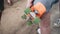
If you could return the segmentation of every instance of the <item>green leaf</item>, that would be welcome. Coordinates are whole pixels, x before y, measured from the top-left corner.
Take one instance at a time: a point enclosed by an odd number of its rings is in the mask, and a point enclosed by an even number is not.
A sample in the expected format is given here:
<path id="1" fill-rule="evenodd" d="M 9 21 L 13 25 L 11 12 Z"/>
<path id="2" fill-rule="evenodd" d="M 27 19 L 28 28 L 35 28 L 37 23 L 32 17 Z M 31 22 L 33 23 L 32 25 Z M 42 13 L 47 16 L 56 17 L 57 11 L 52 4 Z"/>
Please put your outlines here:
<path id="1" fill-rule="evenodd" d="M 24 19 L 26 19 L 27 18 L 25 14 L 21 17 Z"/>
<path id="2" fill-rule="evenodd" d="M 24 14 L 28 14 L 32 11 L 31 10 L 30 8 L 26 8 L 24 12 L 26 13 Z"/>
<path id="3" fill-rule="evenodd" d="M 36 17 L 33 21 L 34 24 L 36 24 L 40 23 L 41 19 L 40 21 L 40 18 Z"/>
<path id="4" fill-rule="evenodd" d="M 29 22 L 28 20 L 27 25 L 31 26 L 33 24 L 30 20 Z"/>

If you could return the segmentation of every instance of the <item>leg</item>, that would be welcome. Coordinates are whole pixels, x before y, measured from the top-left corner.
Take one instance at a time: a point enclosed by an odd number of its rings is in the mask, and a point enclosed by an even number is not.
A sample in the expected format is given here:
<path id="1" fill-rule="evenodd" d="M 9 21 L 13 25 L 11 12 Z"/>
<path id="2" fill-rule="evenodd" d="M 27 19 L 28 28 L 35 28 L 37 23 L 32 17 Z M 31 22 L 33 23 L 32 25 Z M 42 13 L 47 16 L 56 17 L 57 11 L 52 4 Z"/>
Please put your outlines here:
<path id="1" fill-rule="evenodd" d="M 41 33 L 44 34 L 50 34 L 50 14 L 48 13 L 44 15 L 43 14 L 41 25 Z"/>

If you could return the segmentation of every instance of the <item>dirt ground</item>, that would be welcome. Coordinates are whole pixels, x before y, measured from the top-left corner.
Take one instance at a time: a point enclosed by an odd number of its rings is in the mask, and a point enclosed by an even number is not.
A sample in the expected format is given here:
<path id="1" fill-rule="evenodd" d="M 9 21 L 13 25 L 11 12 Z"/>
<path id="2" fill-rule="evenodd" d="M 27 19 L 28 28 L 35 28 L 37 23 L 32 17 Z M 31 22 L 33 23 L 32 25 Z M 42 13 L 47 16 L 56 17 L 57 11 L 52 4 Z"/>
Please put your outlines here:
<path id="1" fill-rule="evenodd" d="M 28 26 L 26 25 L 26 21 L 21 18 L 22 15 L 24 14 L 24 10 L 26 8 L 26 0 L 22 0 L 17 2 L 17 3 L 14 4 L 13 6 L 11 6 L 11 7 L 7 8 L 3 11 L 2 18 L 1 17 L 0 34 L 38 34 L 36 32 L 37 25 Z M 58 14 L 59 10 L 57 9 L 58 8 L 57 6 L 58 6 L 58 4 L 56 4 L 56 6 L 55 6 L 51 9 L 51 12 L 52 12 L 51 16 L 52 16 L 51 19 L 53 21 L 52 17 L 54 18 L 54 16 L 53 15 L 55 15 Z M 53 31 L 53 34 L 55 33 L 55 34 L 59 34 L 57 31 L 60 30 L 59 28 L 56 32 L 56 29 L 51 31 Z M 53 14 L 54 12 L 55 11 L 55 14 Z M 56 11 L 58 11 L 56 14 Z M 56 7 L 55 9 L 54 7 Z M 55 11 L 55 10 L 57 10 Z M 54 23 L 52 22 L 52 23 Z"/>
<path id="2" fill-rule="evenodd" d="M 1 34 L 36 34 L 35 29 L 36 31 L 36 26 L 35 25 L 29 26 L 27 26 L 25 20 L 24 20 L 20 17 L 23 15 L 24 11 L 24 10 L 26 7 L 26 0 L 22 0 L 16 3 L 12 6 L 8 8 L 6 8 L 3 12 L 1 20 L 1 28 L 0 26 L 1 30 Z"/>

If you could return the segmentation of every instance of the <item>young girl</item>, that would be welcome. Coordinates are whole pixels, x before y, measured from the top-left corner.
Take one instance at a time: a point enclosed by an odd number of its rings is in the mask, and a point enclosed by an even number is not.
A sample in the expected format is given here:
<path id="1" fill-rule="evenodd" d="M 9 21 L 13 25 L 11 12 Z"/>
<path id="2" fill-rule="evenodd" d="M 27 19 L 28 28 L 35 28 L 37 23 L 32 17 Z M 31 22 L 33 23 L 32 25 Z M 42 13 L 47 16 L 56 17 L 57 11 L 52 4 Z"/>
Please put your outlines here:
<path id="1" fill-rule="evenodd" d="M 59 0 L 27 0 L 27 8 L 32 6 L 32 5 L 38 5 L 38 4 L 41 4 L 39 5 L 41 9 L 43 9 L 42 11 L 44 11 L 44 9 L 46 9 L 46 11 L 44 13 L 49 12 L 50 9 L 52 8 L 52 5 L 53 5 L 58 2 Z M 43 22 L 41 23 L 41 27 L 39 26 L 39 28 L 37 29 L 37 32 L 38 34 L 50 34 L 50 30 L 49 30 L 50 29 L 49 24 L 50 23 L 48 19 L 45 20 L 45 22 L 44 22 L 44 19 L 43 19 Z M 44 6 L 44 9 L 43 9 L 43 6 Z M 46 23 L 45 25 L 44 23 Z M 40 6 L 41 5 L 41 6 Z M 48 21 L 47 20 L 48 20 Z M 44 24 L 44 25 L 43 25 Z"/>

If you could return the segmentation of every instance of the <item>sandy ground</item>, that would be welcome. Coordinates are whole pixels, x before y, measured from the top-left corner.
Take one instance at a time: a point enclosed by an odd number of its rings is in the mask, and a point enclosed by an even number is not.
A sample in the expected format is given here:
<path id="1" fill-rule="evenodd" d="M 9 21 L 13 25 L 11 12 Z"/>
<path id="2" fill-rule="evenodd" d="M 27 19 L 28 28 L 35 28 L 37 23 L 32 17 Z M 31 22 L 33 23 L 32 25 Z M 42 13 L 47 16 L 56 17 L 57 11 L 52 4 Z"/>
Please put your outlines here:
<path id="1" fill-rule="evenodd" d="M 16 3 L 12 6 L 4 10 L 2 16 L 1 21 L 0 34 L 36 34 L 36 31 L 37 25 L 28 26 L 26 25 L 26 21 L 21 18 L 21 17 L 24 13 L 24 10 L 26 6 L 26 0 L 22 0 Z M 58 14 L 58 12 L 56 14 L 56 11 L 59 11 L 57 8 L 59 7 L 57 7 L 58 5 L 57 3 L 56 6 L 54 6 L 51 10 L 51 14 L 52 12 L 51 17 L 52 15 L 51 19 L 52 24 L 53 22 L 52 16 L 54 19 L 55 16 L 54 15 Z M 60 29 L 59 29 L 58 28 L 56 32 L 56 28 L 55 30 L 51 30 L 53 31 L 53 34 L 56 33 L 54 34 L 59 34 L 57 31 Z M 55 14 L 54 13 L 55 10 Z M 55 7 L 55 8 L 54 9 L 54 7 Z"/>

